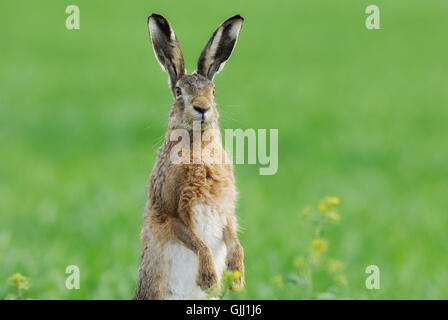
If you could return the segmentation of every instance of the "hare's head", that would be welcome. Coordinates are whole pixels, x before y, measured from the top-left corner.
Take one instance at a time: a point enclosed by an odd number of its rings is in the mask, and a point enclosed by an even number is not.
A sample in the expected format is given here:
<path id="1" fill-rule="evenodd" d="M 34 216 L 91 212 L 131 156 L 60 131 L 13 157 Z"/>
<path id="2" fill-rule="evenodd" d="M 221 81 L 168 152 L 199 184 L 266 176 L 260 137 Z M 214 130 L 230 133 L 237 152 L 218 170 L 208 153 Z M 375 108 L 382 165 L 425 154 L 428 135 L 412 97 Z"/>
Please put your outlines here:
<path id="1" fill-rule="evenodd" d="M 148 19 L 149 32 L 155 54 L 163 70 L 169 74 L 169 83 L 174 99 L 174 103 L 170 113 L 169 124 L 170 129 L 181 128 L 191 130 L 194 122 L 200 123 L 202 130 L 216 127 L 219 116 L 214 99 L 214 85 L 213 81 L 214 75 L 220 72 L 234 49 L 244 19 L 238 15 L 233 16 L 222 23 L 215 31 L 203 50 L 198 61 L 197 70 L 192 74 L 186 73 L 183 55 L 176 36 L 170 24 L 162 15 L 152 14 Z"/>

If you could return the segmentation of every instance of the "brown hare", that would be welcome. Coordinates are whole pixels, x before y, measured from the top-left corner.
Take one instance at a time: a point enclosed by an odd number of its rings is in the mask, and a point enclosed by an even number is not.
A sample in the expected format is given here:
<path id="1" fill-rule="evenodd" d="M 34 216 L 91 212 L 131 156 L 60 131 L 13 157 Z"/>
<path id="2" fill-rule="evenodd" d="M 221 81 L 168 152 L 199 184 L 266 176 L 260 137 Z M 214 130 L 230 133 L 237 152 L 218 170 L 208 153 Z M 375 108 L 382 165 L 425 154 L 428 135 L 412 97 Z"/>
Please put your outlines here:
<path id="1" fill-rule="evenodd" d="M 200 55 L 196 73 L 187 74 L 185 69 L 183 55 L 172 27 L 164 17 L 158 14 L 152 14 L 148 19 L 150 37 L 157 60 L 169 76 L 169 84 L 174 100 L 169 116 L 167 132 L 151 174 L 148 185 L 148 200 L 145 208 L 141 238 L 142 251 L 134 299 L 203 299 L 210 287 L 219 285 L 222 272 L 226 269 L 240 272 L 241 276 L 237 281 L 237 285 L 244 286 L 243 249 L 237 237 L 237 220 L 234 212 L 237 194 L 234 181 L 233 166 L 227 157 L 221 142 L 218 124 L 218 113 L 214 99 L 214 75 L 220 71 L 230 56 L 236 44 L 244 19 L 239 15 L 233 16 L 222 23 L 213 34 Z M 195 158 L 195 152 L 186 153 L 188 161 L 179 163 L 172 160 L 174 153 L 177 157 L 178 139 L 172 139 L 173 134 L 182 129 L 193 142 L 195 133 L 196 127 L 200 137 L 199 151 L 213 150 L 212 154 L 225 161 L 211 161 L 210 157 Z M 194 148 L 188 139 L 188 147 Z"/>

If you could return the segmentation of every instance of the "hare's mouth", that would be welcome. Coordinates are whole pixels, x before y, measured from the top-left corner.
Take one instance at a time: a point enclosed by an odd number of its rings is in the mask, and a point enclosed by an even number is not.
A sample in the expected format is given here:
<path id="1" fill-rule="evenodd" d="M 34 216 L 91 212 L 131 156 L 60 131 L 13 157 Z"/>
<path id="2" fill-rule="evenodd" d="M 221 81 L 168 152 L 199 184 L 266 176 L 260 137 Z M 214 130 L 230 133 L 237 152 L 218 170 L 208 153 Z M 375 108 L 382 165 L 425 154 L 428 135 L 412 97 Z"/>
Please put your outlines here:
<path id="1" fill-rule="evenodd" d="M 201 123 L 201 125 L 205 123 L 209 120 L 209 111 L 207 110 L 202 109 L 195 107 L 193 107 L 194 111 L 194 117 L 195 121 L 200 121 Z"/>
<path id="2" fill-rule="evenodd" d="M 209 120 L 209 116 L 207 112 L 203 113 L 194 112 L 196 113 L 195 114 L 193 118 L 195 122 L 200 122 L 201 126 L 202 125 L 206 124 Z"/>
<path id="3" fill-rule="evenodd" d="M 211 120 L 209 116 L 208 115 L 204 115 L 200 121 L 202 127 L 209 126 L 207 125 L 211 124 Z"/>

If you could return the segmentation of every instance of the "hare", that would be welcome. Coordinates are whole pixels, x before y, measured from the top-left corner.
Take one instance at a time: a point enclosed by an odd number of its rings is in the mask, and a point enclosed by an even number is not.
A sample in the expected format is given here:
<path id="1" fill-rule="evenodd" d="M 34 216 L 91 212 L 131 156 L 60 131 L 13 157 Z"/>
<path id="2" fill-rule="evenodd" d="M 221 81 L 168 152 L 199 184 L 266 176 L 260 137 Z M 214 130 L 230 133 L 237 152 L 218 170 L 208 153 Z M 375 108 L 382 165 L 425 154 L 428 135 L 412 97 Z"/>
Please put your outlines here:
<path id="1" fill-rule="evenodd" d="M 244 286 L 244 275 L 243 250 L 237 235 L 237 219 L 235 215 L 236 191 L 232 164 L 227 157 L 221 142 L 218 124 L 219 115 L 214 100 L 214 90 L 213 77 L 221 70 L 231 54 L 237 41 L 244 19 L 239 15 L 232 16 L 221 24 L 213 34 L 200 55 L 197 66 L 197 71 L 192 74 L 186 74 L 183 56 L 176 36 L 170 24 L 163 16 L 153 13 L 148 19 L 150 37 L 156 57 L 162 68 L 169 76 L 169 84 L 174 100 L 169 116 L 165 140 L 159 149 L 157 159 L 149 179 L 148 188 L 148 200 L 145 207 L 141 237 L 142 251 L 134 299 L 201 299 L 205 297 L 208 289 L 214 286 L 219 286 L 223 270 L 239 271 L 238 286 Z M 199 146 L 202 152 L 206 147 L 225 160 L 217 163 L 204 156 L 199 161 L 187 161 L 183 163 L 173 163 L 172 158 L 173 152 L 177 154 L 176 141 L 171 141 L 172 134 L 179 130 L 183 130 L 189 139 L 194 136 L 195 123 L 202 138 Z M 191 160 L 194 155 L 192 152 L 187 159 Z"/>

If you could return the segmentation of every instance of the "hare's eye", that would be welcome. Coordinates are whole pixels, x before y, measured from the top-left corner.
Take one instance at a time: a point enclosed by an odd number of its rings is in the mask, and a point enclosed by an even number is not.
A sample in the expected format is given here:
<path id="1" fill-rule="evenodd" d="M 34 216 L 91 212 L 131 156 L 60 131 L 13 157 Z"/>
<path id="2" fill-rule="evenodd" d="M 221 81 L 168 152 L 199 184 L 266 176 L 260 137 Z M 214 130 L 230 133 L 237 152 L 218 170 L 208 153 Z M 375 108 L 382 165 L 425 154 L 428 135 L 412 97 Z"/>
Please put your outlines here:
<path id="1" fill-rule="evenodd" d="M 175 88 L 176 96 L 180 96 L 182 93 L 181 89 L 178 87 Z"/>
<path id="2" fill-rule="evenodd" d="M 213 87 L 213 95 L 215 95 L 215 87 Z"/>

